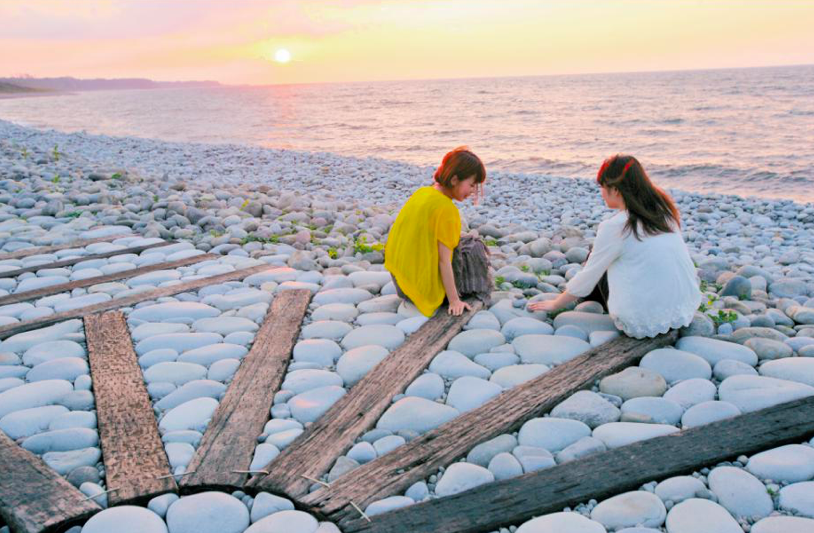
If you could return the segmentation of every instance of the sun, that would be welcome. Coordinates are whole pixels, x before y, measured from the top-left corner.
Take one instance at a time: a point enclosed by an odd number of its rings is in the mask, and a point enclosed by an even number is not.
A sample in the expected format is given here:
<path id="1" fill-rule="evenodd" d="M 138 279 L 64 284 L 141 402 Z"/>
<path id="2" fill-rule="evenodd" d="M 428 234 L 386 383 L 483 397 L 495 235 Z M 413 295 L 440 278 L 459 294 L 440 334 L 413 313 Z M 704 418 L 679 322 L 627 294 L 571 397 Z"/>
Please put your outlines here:
<path id="1" fill-rule="evenodd" d="M 288 63 L 291 59 L 291 53 L 287 49 L 281 48 L 282 49 L 277 49 L 274 55 L 274 60 L 279 63 Z"/>

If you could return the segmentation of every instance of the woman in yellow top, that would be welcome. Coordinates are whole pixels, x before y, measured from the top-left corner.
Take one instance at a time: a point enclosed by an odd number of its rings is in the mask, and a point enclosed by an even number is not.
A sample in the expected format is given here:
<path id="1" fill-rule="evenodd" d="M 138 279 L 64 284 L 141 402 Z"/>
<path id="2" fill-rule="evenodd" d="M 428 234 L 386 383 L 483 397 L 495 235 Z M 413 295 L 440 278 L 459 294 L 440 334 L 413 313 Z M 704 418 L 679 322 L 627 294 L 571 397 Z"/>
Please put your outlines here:
<path id="1" fill-rule="evenodd" d="M 414 192 L 402 208 L 390 231 L 385 250 L 385 268 L 391 273 L 400 296 L 408 298 L 424 316 L 431 316 L 447 297 L 449 305 L 449 313 L 458 316 L 471 307 L 461 300 L 457 291 L 452 266 L 453 251 L 459 244 L 461 228 L 460 215 L 452 200 L 463 201 L 474 194 L 476 198 L 482 194 L 482 185 L 486 178 L 485 167 L 479 158 L 465 147 L 459 147 L 445 155 L 440 166 L 434 173 L 434 185 L 421 188 Z"/>

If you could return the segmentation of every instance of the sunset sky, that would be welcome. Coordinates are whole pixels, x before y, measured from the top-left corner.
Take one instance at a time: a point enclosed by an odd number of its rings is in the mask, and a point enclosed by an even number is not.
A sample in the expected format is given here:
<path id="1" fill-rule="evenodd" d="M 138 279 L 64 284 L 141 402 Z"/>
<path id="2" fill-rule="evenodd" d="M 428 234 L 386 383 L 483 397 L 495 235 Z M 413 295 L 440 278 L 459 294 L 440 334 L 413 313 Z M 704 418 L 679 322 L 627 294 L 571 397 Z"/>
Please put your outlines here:
<path id="1" fill-rule="evenodd" d="M 814 64 L 814 2 L 779 0 L 401 0 L 381 1 L 359 0 L 0 0 L 0 76 L 146 77 L 158 80 L 213 80 L 233 84 L 260 84 L 505 76 L 627 71 L 672 70 L 800 64 Z M 279 50 L 288 50 L 292 59 L 285 64 L 274 60 Z"/>

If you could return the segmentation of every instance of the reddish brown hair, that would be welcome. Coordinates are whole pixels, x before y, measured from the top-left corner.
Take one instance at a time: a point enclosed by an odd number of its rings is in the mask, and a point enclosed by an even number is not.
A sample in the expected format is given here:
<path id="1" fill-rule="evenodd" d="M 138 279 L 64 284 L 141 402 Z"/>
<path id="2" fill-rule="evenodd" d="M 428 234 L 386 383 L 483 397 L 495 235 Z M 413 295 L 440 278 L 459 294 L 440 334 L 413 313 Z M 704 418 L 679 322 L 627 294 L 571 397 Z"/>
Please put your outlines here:
<path id="1" fill-rule="evenodd" d="M 461 146 L 451 151 L 445 155 L 440 165 L 434 174 L 434 181 L 446 188 L 452 187 L 452 178 L 457 177 L 459 181 L 463 181 L 471 176 L 475 176 L 475 184 L 482 184 L 486 179 L 486 172 L 485 167 L 479 157 L 474 154 L 465 146 Z"/>
<path id="2" fill-rule="evenodd" d="M 675 204 L 668 194 L 652 183 L 641 164 L 635 157 L 621 154 L 605 159 L 597 175 L 597 183 L 604 187 L 616 189 L 621 195 L 629 215 L 626 230 L 632 232 L 637 239 L 642 240 L 639 231 L 640 225 L 646 236 L 674 232 L 674 224 L 680 228 L 680 216 Z"/>

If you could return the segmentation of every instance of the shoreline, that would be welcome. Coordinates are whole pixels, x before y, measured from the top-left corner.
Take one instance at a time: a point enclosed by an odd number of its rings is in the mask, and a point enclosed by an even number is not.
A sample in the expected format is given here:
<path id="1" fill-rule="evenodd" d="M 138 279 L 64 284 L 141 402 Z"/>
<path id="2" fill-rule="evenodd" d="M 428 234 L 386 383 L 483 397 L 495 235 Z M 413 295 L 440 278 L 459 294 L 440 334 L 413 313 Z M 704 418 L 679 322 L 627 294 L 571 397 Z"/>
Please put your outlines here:
<path id="1" fill-rule="evenodd" d="M 245 153 L 244 162 L 253 158 L 260 160 L 270 157 L 283 157 L 287 154 L 295 158 L 317 159 L 324 158 L 326 164 L 337 163 L 356 166 L 371 163 L 378 169 L 383 168 L 400 177 L 405 175 L 414 188 L 423 184 L 417 176 L 426 176 L 426 184 L 430 183 L 434 164 L 420 165 L 371 156 L 362 158 L 323 151 L 307 151 L 277 148 L 270 148 L 248 144 L 224 143 L 183 142 L 136 136 L 116 136 L 84 132 L 66 132 L 50 128 L 42 128 L 24 125 L 0 118 L 0 130 L 9 135 L 9 131 L 23 136 L 28 140 L 34 137 L 47 138 L 46 144 L 63 142 L 67 145 L 84 142 L 102 147 L 115 143 L 126 144 L 132 149 L 139 152 L 149 151 L 159 148 L 166 152 L 195 150 L 205 157 L 215 155 L 221 160 L 224 155 L 222 151 L 227 150 L 237 153 Z M 512 180 L 529 181 L 531 186 L 537 183 L 547 185 L 552 182 L 561 184 L 566 188 L 573 182 L 592 186 L 594 180 L 589 177 L 570 177 L 531 173 L 519 173 L 498 170 L 494 171 L 487 170 L 489 177 L 487 191 L 495 186 L 495 181 L 504 186 L 499 192 L 504 192 L 505 182 Z M 723 194 L 715 192 L 699 192 L 673 187 L 663 187 L 672 195 L 690 195 L 706 200 L 727 200 L 762 201 L 792 204 L 803 207 L 814 207 L 814 201 L 801 201 L 789 198 L 768 197 L 752 195 Z M 152 169 L 149 164 L 137 166 L 141 172 L 149 173 Z M 257 179 L 243 177 L 246 183 L 256 183 Z M 212 182 L 219 182 L 222 177 L 212 178 Z M 387 187 L 405 190 L 387 183 Z M 117 156 L 127 156 L 119 150 Z M 598 195 L 598 191 L 587 191 Z"/>

